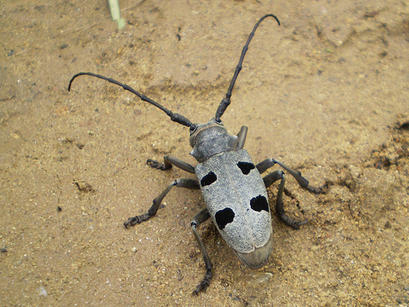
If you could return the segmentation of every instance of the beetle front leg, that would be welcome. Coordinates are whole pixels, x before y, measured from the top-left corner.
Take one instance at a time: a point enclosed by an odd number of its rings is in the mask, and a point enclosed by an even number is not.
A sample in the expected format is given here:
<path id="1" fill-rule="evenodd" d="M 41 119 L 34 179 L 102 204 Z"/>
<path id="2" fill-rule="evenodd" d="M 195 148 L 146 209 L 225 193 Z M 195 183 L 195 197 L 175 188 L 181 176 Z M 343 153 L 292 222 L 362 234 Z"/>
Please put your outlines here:
<path id="1" fill-rule="evenodd" d="M 287 172 L 293 176 L 301 187 L 312 193 L 317 194 L 321 194 L 326 193 L 327 183 L 325 184 L 321 187 L 314 187 L 310 185 L 309 186 L 309 181 L 304 177 L 301 174 L 301 172 L 293 170 L 288 167 L 282 163 L 274 159 L 267 159 L 257 164 L 256 167 L 260 173 L 260 174 L 267 170 L 269 168 L 277 164 L 287 171 Z"/>
<path id="2" fill-rule="evenodd" d="M 174 165 L 190 173 L 195 173 L 194 168 L 193 166 L 181 160 L 171 156 L 164 156 L 164 163 L 161 163 L 157 161 L 150 159 L 147 160 L 147 164 L 153 168 L 161 170 L 167 170 L 172 168 L 172 165 Z"/>
<path id="3" fill-rule="evenodd" d="M 169 192 L 174 186 L 192 189 L 200 189 L 199 183 L 196 179 L 191 179 L 181 178 L 183 179 L 178 179 L 173 182 L 157 197 L 153 201 L 153 203 L 147 213 L 129 218 L 124 224 L 125 228 L 141 223 L 147 220 L 156 215 L 157 211 L 158 210 L 163 199 Z"/>
<path id="4" fill-rule="evenodd" d="M 283 204 L 283 194 L 285 182 L 285 177 L 284 172 L 277 170 L 264 177 L 263 180 L 267 188 L 276 181 L 281 179 L 280 184 L 278 190 L 276 204 L 276 213 L 279 218 L 287 225 L 295 229 L 299 229 L 300 226 L 307 223 L 307 220 L 301 221 L 297 221 L 289 217 L 285 212 Z"/>
<path id="5" fill-rule="evenodd" d="M 194 218 L 191 223 L 192 230 L 201 251 L 203 257 L 204 263 L 205 261 L 206 272 L 204 277 L 193 292 L 196 296 L 200 292 L 204 290 L 209 286 L 212 275 L 212 264 L 209 257 L 205 247 L 196 229 L 199 225 L 208 219 L 210 215 L 207 209 L 204 209 L 198 213 Z"/>

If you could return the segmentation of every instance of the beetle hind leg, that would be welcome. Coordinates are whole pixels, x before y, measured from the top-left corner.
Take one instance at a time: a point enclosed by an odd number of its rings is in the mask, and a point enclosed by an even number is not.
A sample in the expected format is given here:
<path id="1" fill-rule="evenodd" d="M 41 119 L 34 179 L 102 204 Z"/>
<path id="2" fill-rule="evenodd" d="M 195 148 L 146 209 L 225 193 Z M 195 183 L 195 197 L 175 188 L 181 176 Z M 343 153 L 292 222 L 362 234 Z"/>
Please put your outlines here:
<path id="1" fill-rule="evenodd" d="M 194 173 L 194 167 L 186 162 L 171 156 L 164 156 L 164 163 L 161 163 L 157 161 L 150 159 L 147 160 L 147 163 L 150 167 L 161 170 L 167 170 L 172 168 L 172 165 L 174 165 L 190 173 Z"/>
<path id="2" fill-rule="evenodd" d="M 182 187 L 192 189 L 200 189 L 199 183 L 197 180 L 193 179 L 181 178 L 183 179 L 178 179 L 173 182 L 157 197 L 153 201 L 153 203 L 148 212 L 141 215 L 132 217 L 127 220 L 124 224 L 125 228 L 128 228 L 135 225 L 143 222 L 147 220 L 156 215 L 157 211 L 160 207 L 161 203 L 164 198 L 174 186 L 178 187 Z"/>
<path id="3" fill-rule="evenodd" d="M 203 258 L 206 268 L 206 272 L 201 282 L 197 286 L 193 293 L 193 294 L 198 295 L 198 293 L 205 290 L 209 286 L 212 275 L 212 264 L 209 257 L 206 249 L 197 231 L 197 227 L 208 219 L 210 215 L 207 209 L 204 209 L 198 213 L 194 218 L 191 223 L 191 227 L 196 240 L 198 242 Z"/>
<path id="4" fill-rule="evenodd" d="M 277 180 L 281 180 L 278 190 L 276 204 L 276 213 L 282 222 L 283 221 L 286 225 L 298 230 L 300 226 L 307 223 L 307 220 L 301 221 L 297 221 L 288 216 L 285 212 L 283 202 L 283 198 L 282 200 L 283 194 L 285 181 L 285 177 L 284 172 L 280 171 L 274 171 L 268 175 L 263 178 L 266 187 L 268 187 Z"/>

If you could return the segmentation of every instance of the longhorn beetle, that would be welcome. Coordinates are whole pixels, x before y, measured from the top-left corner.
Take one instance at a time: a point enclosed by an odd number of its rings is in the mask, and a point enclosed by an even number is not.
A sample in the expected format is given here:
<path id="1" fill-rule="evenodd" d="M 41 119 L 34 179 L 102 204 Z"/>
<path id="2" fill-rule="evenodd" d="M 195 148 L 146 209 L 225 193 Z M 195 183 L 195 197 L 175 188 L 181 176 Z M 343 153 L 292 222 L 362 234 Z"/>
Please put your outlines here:
<path id="1" fill-rule="evenodd" d="M 248 128 L 243 125 L 237 135 L 229 134 L 221 121 L 221 117 L 230 103 L 233 89 L 249 45 L 260 23 L 268 17 L 272 17 L 280 25 L 278 18 L 272 14 L 267 14 L 258 20 L 250 34 L 242 50 L 239 61 L 225 96 L 220 103 L 214 117 L 209 122 L 202 124 L 195 124 L 181 114 L 174 113 L 157 102 L 135 90 L 129 86 L 113 79 L 89 72 L 81 72 L 73 76 L 69 83 L 68 91 L 70 91 L 72 83 L 79 76 L 86 75 L 102 79 L 117 85 L 139 97 L 143 101 L 147 102 L 155 106 L 167 114 L 171 120 L 190 128 L 190 144 L 193 149 L 190 154 L 199 162 L 195 167 L 172 156 L 164 156 L 164 163 L 148 159 L 147 163 L 150 167 L 161 170 L 169 170 L 173 165 L 183 170 L 196 175 L 197 179 L 176 179 L 158 196 L 154 200 L 147 213 L 129 218 L 123 225 L 127 228 L 143 222 L 155 216 L 164 198 L 173 187 L 180 187 L 192 189 L 201 189 L 207 207 L 201 211 L 192 219 L 191 226 L 194 236 L 197 241 L 203 257 L 206 269 L 204 277 L 192 293 L 197 294 L 208 287 L 213 274 L 211 262 L 205 247 L 197 231 L 197 227 L 210 217 L 223 238 L 235 252 L 240 260 L 251 268 L 259 268 L 266 263 L 272 251 L 272 231 L 270 207 L 267 196 L 266 188 L 276 181 L 280 180 L 275 208 L 278 216 L 283 222 L 294 229 L 298 228 L 307 221 L 296 221 L 286 215 L 283 206 L 283 195 L 285 180 L 284 172 L 278 169 L 262 178 L 260 174 L 276 164 L 293 176 L 301 187 L 312 193 L 324 193 L 323 189 L 310 186 L 308 180 L 302 176 L 300 172 L 291 169 L 282 163 L 272 158 L 267 159 L 255 165 L 244 147 Z"/>

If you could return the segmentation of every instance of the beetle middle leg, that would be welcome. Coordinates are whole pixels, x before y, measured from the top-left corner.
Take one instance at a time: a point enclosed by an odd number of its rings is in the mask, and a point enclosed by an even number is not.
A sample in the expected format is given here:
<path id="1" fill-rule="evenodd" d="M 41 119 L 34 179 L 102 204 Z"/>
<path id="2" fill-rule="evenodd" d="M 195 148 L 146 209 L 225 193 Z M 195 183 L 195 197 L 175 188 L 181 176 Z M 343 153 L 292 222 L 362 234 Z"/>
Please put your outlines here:
<path id="1" fill-rule="evenodd" d="M 206 273 L 202 280 L 197 286 L 193 293 L 197 295 L 201 291 L 205 290 L 209 286 L 212 275 L 212 264 L 209 257 L 206 249 L 196 229 L 199 225 L 207 220 L 210 216 L 210 215 L 207 209 L 204 209 L 198 213 L 194 218 L 191 223 L 191 227 L 202 254 L 206 269 Z"/>
<path id="2" fill-rule="evenodd" d="M 157 161 L 150 159 L 147 160 L 147 164 L 153 168 L 161 170 L 167 170 L 172 168 L 172 165 L 174 165 L 190 173 L 195 173 L 194 168 L 193 166 L 177 158 L 170 156 L 164 156 L 164 163 L 161 163 Z"/>
<path id="3" fill-rule="evenodd" d="M 157 211 L 159 208 L 161 203 L 164 198 L 174 186 L 192 189 L 200 189 L 199 183 L 196 179 L 181 178 L 183 179 L 178 179 L 174 181 L 157 197 L 153 201 L 153 203 L 148 212 L 138 216 L 130 217 L 124 224 L 125 228 L 141 223 L 147 220 L 156 215 Z"/>
<path id="4" fill-rule="evenodd" d="M 299 227 L 307 222 L 307 220 L 301 221 L 297 221 L 291 218 L 285 213 L 283 204 L 283 200 L 282 198 L 284 189 L 285 181 L 285 176 L 283 171 L 277 170 L 264 177 L 263 180 L 266 187 L 268 187 L 276 181 L 281 179 L 280 184 L 278 190 L 276 204 L 276 213 L 281 220 L 287 225 L 295 229 L 299 229 Z"/>
<path id="5" fill-rule="evenodd" d="M 323 185 L 325 186 L 319 187 L 314 187 L 310 185 L 308 180 L 304 177 L 301 174 L 301 172 L 293 170 L 288 167 L 282 163 L 274 159 L 269 158 L 257 164 L 256 167 L 260 173 L 260 174 L 264 172 L 269 168 L 277 164 L 287 171 L 289 174 L 293 176 L 301 187 L 312 193 L 317 194 L 321 194 L 326 193 L 325 187 L 326 188 L 327 187 L 327 183 Z"/>

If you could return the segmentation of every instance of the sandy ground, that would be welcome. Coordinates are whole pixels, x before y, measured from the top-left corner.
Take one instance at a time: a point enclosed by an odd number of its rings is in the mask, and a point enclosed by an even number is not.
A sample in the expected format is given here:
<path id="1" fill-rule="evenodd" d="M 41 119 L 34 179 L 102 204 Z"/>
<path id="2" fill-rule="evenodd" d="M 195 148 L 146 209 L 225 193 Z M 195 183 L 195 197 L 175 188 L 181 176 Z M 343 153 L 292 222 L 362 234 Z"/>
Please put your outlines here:
<path id="1" fill-rule="evenodd" d="M 175 306 L 302 306 L 369 305 L 408 306 L 409 302 L 409 162 L 408 153 L 409 131 L 409 4 L 405 1 L 141 1 L 121 0 L 122 15 L 128 23 L 120 32 L 110 18 L 106 1 L 53 1 L 1 0 L 0 107 L 0 249 L 0 306 Z M 228 86 L 243 45 L 255 22 L 266 13 L 275 13 L 281 21 L 280 27 L 272 20 L 266 20 L 259 29 L 251 45 L 233 94 L 232 103 L 222 118 L 231 133 L 237 133 L 242 125 L 250 127 L 246 147 L 256 163 L 271 156 L 301 171 L 315 186 L 330 182 L 328 194 L 315 196 L 299 188 L 293 179 L 288 178 L 287 186 L 297 199 L 285 198 L 286 209 L 292 217 L 311 220 L 298 231 L 286 227 L 273 215 L 274 251 L 267 266 L 254 271 L 241 264 L 209 221 L 199 229 L 215 268 L 213 281 L 207 291 L 195 297 L 191 293 L 205 272 L 202 258 L 190 229 L 190 220 L 204 205 L 199 192 L 181 189 L 171 192 L 156 217 L 127 231 L 122 224 L 128 217 L 145 212 L 153 199 L 175 178 L 189 176 L 177 168 L 163 173 L 145 165 L 147 158 L 162 159 L 163 155 L 170 154 L 195 165 L 189 154 L 188 129 L 172 122 L 160 111 L 118 88 L 100 80 L 84 77 L 76 81 L 70 94 L 65 90 L 72 75 L 83 70 L 100 73 L 125 82 L 195 122 L 206 122 L 212 117 Z M 277 189 L 275 185 L 268 190 L 273 204 Z"/>

